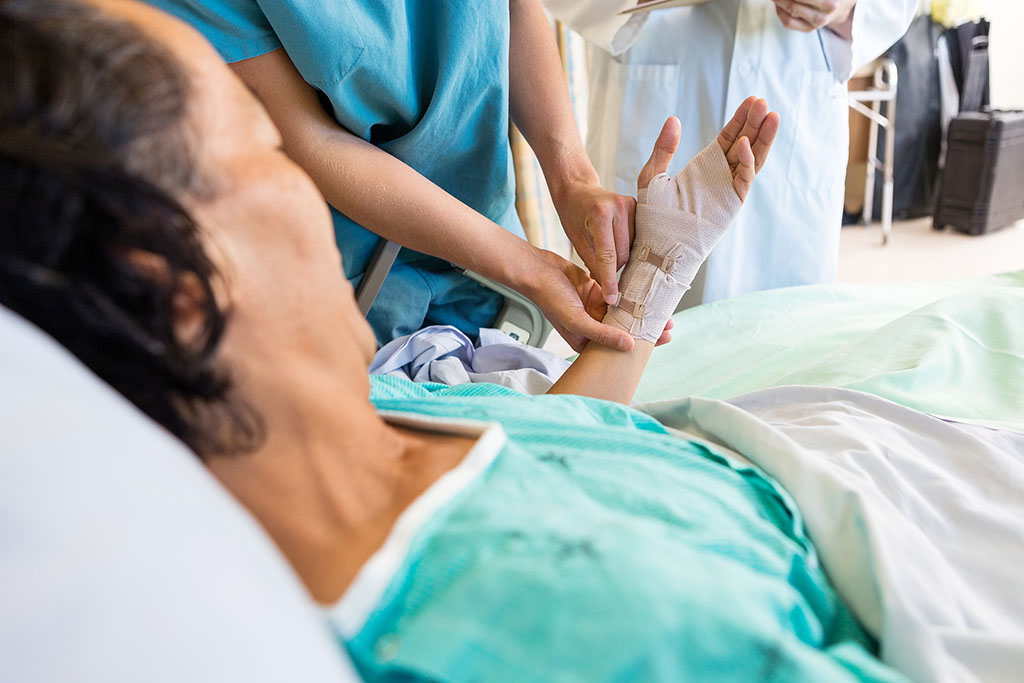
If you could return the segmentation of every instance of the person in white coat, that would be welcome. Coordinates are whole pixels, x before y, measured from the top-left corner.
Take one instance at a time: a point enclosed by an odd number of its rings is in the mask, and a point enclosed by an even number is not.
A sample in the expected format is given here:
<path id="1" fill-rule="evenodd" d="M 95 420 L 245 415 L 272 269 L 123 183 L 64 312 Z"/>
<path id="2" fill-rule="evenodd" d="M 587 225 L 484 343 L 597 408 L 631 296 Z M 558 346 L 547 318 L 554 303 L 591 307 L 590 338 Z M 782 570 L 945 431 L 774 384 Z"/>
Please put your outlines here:
<path id="1" fill-rule="evenodd" d="M 665 119 L 674 114 L 682 120 L 683 135 L 675 165 L 691 157 L 722 128 L 729 114 L 750 94 L 765 98 L 781 113 L 781 126 L 776 140 L 773 163 L 767 165 L 748 199 L 746 209 L 707 260 L 702 288 L 699 275 L 683 304 L 693 305 L 769 288 L 835 281 L 848 149 L 848 114 L 845 84 L 853 71 L 875 58 L 902 36 L 915 16 L 919 0 L 711 0 L 702 4 L 619 15 L 619 11 L 637 6 L 636 0 L 543 0 L 549 12 L 588 39 L 590 99 L 587 150 L 605 187 L 628 194 Z"/>

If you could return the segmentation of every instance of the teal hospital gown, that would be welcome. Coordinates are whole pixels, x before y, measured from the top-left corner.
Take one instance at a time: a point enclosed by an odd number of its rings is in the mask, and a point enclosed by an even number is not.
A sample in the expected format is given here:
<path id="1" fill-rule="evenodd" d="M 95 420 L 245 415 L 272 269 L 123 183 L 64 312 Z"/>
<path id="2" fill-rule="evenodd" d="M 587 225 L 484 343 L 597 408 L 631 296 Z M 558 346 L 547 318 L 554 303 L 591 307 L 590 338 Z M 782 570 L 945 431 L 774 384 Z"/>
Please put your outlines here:
<path id="1" fill-rule="evenodd" d="M 524 234 L 515 209 L 514 174 L 509 143 L 509 7 L 507 1 L 393 0 L 367 3 L 350 0 L 146 0 L 197 27 L 229 63 L 284 48 L 304 79 L 317 90 L 326 109 L 343 128 L 398 158 L 456 198 L 521 238 Z M 502 297 L 463 276 L 448 263 L 404 248 L 367 317 L 381 344 L 430 324 L 452 324 L 472 336 L 497 317 Z M 335 232 L 347 277 L 358 286 L 380 238 L 332 207 Z"/>
<path id="2" fill-rule="evenodd" d="M 340 602 L 326 609 L 326 616 L 367 681 L 439 680 L 444 681 L 826 681 L 903 679 L 872 656 L 874 644 L 835 595 L 806 534 L 798 512 L 787 494 L 755 469 L 728 461 L 699 445 L 673 437 L 654 419 L 613 403 L 567 396 L 525 396 L 494 385 L 419 385 L 390 377 L 372 377 L 372 401 L 388 419 L 428 420 L 454 431 L 468 419 L 493 423 L 464 462 L 434 485 L 403 514 L 385 545 L 366 565 Z"/>

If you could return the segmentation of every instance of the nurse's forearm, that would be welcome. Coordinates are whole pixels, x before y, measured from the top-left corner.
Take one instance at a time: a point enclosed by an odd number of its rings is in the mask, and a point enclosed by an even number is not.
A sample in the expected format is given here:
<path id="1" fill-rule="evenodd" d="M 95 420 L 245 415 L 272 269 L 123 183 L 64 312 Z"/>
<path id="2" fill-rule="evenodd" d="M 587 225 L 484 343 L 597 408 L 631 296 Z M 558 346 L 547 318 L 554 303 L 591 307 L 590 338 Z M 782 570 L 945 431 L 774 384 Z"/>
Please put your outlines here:
<path id="1" fill-rule="evenodd" d="M 307 147 L 299 143 L 288 147 L 289 151 L 311 174 L 328 202 L 356 222 L 383 237 L 406 247 L 450 261 L 527 294 L 531 276 L 539 266 L 535 261 L 535 248 L 460 201 L 401 161 L 373 145 L 343 132 L 333 132 L 324 136 L 318 145 Z"/>
<path id="2" fill-rule="evenodd" d="M 551 388 L 548 393 L 557 394 L 572 394 L 608 400 L 626 404 L 631 403 L 644 370 L 650 358 L 654 345 L 648 341 L 638 340 L 631 351 L 617 351 L 590 341 L 579 356 Z"/>
<path id="3" fill-rule="evenodd" d="M 528 295 L 541 265 L 536 248 L 487 219 L 390 154 L 344 130 L 322 108 L 313 89 L 304 81 L 284 51 L 279 50 L 231 65 L 234 70 L 258 95 L 283 136 L 285 152 L 311 175 L 328 202 L 358 223 L 385 238 L 418 251 L 433 255 L 470 269 Z"/>
<path id="4" fill-rule="evenodd" d="M 510 112 L 513 120 L 536 154 L 553 195 L 557 197 L 564 186 L 573 182 L 599 183 L 598 177 L 585 151 L 572 110 L 571 103 L 557 47 L 551 27 L 538 0 L 511 0 L 510 5 Z"/>

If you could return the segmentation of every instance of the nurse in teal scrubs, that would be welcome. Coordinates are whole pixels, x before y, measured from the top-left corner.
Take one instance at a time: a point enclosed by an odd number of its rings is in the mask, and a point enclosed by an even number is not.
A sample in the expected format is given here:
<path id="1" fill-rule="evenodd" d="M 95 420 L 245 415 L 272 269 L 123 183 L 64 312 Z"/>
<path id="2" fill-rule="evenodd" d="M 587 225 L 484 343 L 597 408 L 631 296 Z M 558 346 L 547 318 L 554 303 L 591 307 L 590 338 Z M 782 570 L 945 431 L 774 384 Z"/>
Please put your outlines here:
<path id="1" fill-rule="evenodd" d="M 417 0 L 365 3 L 341 0 L 149 0 L 199 28 L 263 102 L 283 135 L 284 151 L 312 176 L 331 206 L 336 238 L 342 249 L 345 274 L 356 287 L 382 237 L 405 246 L 367 317 L 381 343 L 429 324 L 453 324 L 471 335 L 496 319 L 502 299 L 454 270 L 452 263 L 476 271 L 531 298 L 576 348 L 589 339 L 628 349 L 633 341 L 621 331 L 598 323 L 606 301 L 615 301 L 617 268 L 628 258 L 634 200 L 602 189 L 584 150 L 573 118 L 550 28 L 536 0 L 460 2 Z M 536 151 L 566 231 L 595 279 L 563 259 L 528 245 L 516 213 L 514 177 L 508 138 L 509 115 Z"/>

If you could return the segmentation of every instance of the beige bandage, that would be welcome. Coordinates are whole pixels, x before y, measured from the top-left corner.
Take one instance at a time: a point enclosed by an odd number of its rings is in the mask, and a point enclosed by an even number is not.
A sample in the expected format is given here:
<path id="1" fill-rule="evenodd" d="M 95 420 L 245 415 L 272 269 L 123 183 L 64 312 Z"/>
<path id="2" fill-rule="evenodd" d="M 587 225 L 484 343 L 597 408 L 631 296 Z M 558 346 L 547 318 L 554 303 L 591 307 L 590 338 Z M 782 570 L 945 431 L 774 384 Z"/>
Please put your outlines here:
<path id="1" fill-rule="evenodd" d="M 638 191 L 635 221 L 635 236 L 629 259 L 619 279 L 619 301 L 608 310 L 604 322 L 625 330 L 636 338 L 656 342 L 701 265 L 737 214 L 742 203 L 734 188 L 732 172 L 717 140 L 696 155 L 675 178 L 663 173 L 652 179 L 648 187 Z"/>

